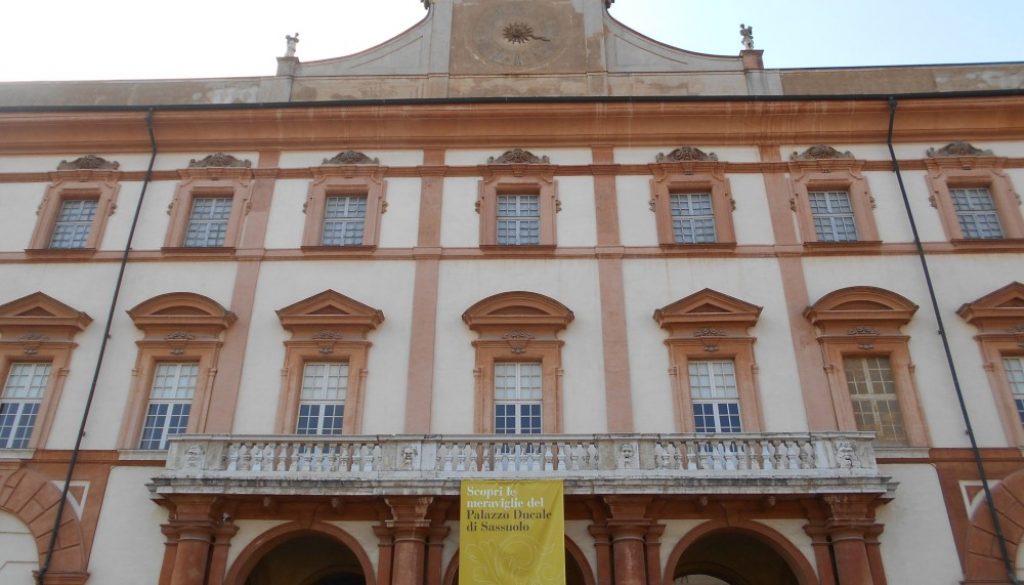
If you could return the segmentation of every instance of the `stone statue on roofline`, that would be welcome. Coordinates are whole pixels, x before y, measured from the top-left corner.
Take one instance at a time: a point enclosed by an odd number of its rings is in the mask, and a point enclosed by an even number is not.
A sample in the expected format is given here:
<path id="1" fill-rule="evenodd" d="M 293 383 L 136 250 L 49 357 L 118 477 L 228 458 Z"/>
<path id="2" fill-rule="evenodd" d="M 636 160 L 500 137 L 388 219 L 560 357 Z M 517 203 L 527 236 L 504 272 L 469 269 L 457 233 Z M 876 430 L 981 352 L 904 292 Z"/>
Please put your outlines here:
<path id="1" fill-rule="evenodd" d="M 753 31 L 752 26 L 747 26 L 741 23 L 740 28 L 740 34 L 742 38 L 742 43 L 744 50 L 754 50 Z"/>
<path id="2" fill-rule="evenodd" d="M 297 43 L 299 42 L 299 33 L 295 33 L 294 36 L 290 35 L 286 35 L 286 52 L 285 57 L 295 57 Z"/>

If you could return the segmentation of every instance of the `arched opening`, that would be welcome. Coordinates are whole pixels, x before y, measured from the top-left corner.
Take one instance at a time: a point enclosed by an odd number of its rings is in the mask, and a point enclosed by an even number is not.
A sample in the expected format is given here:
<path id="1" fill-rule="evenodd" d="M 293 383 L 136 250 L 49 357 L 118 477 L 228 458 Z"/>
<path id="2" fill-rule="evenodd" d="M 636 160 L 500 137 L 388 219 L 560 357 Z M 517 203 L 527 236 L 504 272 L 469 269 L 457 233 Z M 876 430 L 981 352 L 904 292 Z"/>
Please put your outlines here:
<path id="1" fill-rule="evenodd" d="M 0 511 L 0 550 L 4 551 L 4 562 L 0 564 L 0 583 L 31 583 L 33 578 L 32 572 L 38 569 L 38 554 L 35 540 L 28 527 L 12 514 Z"/>
<path id="2" fill-rule="evenodd" d="M 360 561 L 352 550 L 337 540 L 327 535 L 318 533 L 304 533 L 289 539 L 275 546 L 258 560 L 243 582 L 246 585 L 367 585 Z"/>
<path id="3" fill-rule="evenodd" d="M 565 566 L 566 574 L 565 585 L 595 585 L 595 580 L 591 568 L 579 547 L 571 539 L 565 538 Z M 444 585 L 459 585 L 459 573 L 458 569 L 459 557 L 457 552 L 450 562 L 443 580 Z"/>
<path id="4" fill-rule="evenodd" d="M 801 585 L 800 580 L 785 558 L 772 547 L 753 535 L 732 531 L 716 531 L 699 538 L 682 553 L 673 571 L 673 584 L 678 585 Z"/>

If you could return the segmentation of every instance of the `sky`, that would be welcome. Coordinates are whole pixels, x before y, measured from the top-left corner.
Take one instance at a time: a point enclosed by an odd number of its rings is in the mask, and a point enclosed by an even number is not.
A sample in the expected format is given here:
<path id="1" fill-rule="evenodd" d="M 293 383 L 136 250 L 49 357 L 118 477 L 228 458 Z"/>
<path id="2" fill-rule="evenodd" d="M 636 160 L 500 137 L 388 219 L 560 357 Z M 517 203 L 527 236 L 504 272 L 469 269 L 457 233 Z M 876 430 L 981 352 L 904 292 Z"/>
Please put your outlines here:
<path id="1" fill-rule="evenodd" d="M 300 32 L 297 56 L 303 61 L 336 57 L 363 50 L 391 38 L 421 20 L 427 14 L 420 0 L 248 0 L 177 0 L 171 4 L 135 0 L 93 0 L 84 3 L 67 0 L 9 0 L 0 23 L 0 81 L 180 78 L 268 76 L 276 72 L 276 57 L 284 55 L 286 34 Z M 1024 47 L 1019 29 L 1024 19 L 1024 1 L 1020 0 L 689 0 L 616 0 L 610 13 L 621 22 L 658 41 L 697 52 L 734 55 L 740 50 L 739 23 L 752 26 L 756 48 L 763 49 L 766 68 L 1024 61 Z"/>

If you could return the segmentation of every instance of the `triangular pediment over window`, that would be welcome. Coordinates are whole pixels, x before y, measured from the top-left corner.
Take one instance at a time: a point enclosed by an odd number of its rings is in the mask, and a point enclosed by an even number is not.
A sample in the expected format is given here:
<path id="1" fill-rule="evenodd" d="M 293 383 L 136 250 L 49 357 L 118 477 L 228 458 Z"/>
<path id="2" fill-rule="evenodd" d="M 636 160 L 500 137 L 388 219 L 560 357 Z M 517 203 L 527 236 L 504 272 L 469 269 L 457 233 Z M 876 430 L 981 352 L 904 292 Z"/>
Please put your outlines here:
<path id="1" fill-rule="evenodd" d="M 958 314 L 966 321 L 984 331 L 991 330 L 1002 330 L 1024 324 L 1024 285 L 1019 282 L 1013 282 L 972 302 L 962 305 L 958 310 Z"/>
<path id="2" fill-rule="evenodd" d="M 755 325 L 763 308 L 714 290 L 706 288 L 654 311 L 654 318 L 662 328 L 669 330 L 674 335 L 690 333 L 694 330 L 706 329 L 718 335 L 746 335 L 746 330 Z"/>
<path id="3" fill-rule="evenodd" d="M 276 311 L 284 328 L 292 331 L 293 335 L 300 335 L 302 331 L 336 331 L 361 337 L 381 324 L 384 320 L 383 312 L 353 299 L 336 291 L 329 289 Z"/>
<path id="4" fill-rule="evenodd" d="M 52 338 L 60 338 L 69 339 L 89 325 L 92 320 L 86 313 L 77 310 L 41 292 L 36 292 L 7 303 L 0 305 L 0 336 L 6 338 L 13 337 L 30 332 L 43 333 Z"/>

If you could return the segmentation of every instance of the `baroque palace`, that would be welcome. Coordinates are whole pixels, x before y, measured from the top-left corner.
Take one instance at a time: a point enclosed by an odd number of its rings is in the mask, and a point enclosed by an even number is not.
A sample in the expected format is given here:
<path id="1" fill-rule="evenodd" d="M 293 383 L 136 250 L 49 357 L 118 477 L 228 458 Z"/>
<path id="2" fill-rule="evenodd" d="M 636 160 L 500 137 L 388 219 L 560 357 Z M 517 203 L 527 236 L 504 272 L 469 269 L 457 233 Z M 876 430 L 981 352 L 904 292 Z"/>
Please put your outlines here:
<path id="1" fill-rule="evenodd" d="M 0 583 L 16 585 L 452 585 L 458 583 L 460 479 L 563 479 L 568 585 L 899 585 L 1010 584 L 1024 571 L 1024 243 L 1024 64 L 767 70 L 747 28 L 737 57 L 700 54 L 660 44 L 625 27 L 607 14 L 611 0 L 424 0 L 426 17 L 402 35 L 354 56 L 303 63 L 292 37 L 273 77 L 228 79 L 0 84 Z"/>

